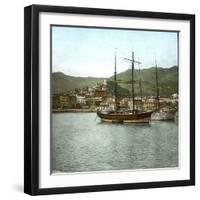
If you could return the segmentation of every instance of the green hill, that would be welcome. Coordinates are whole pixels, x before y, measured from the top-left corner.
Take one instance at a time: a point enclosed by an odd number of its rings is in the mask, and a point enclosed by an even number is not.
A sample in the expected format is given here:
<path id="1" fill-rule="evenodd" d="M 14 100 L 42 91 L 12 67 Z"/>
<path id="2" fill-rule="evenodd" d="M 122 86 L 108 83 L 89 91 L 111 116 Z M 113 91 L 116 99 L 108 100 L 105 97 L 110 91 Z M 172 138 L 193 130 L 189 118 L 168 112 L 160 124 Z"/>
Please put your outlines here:
<path id="1" fill-rule="evenodd" d="M 177 93 L 178 89 L 177 83 L 178 75 L 178 67 L 174 66 L 170 68 L 158 68 L 158 78 L 160 94 L 162 96 L 168 96 L 174 93 Z M 156 93 L 156 85 L 155 66 L 151 68 L 141 70 L 142 87 L 143 95 L 155 95 Z M 120 80 L 131 80 L 131 69 L 128 70 L 117 75 L 117 79 Z M 130 90 L 131 92 L 131 84 L 121 84 L 121 86 Z M 135 69 L 135 80 L 139 80 L 139 71 Z M 139 84 L 135 84 L 135 93 L 139 95 Z"/>
<path id="2" fill-rule="evenodd" d="M 103 81 L 107 78 L 103 78 L 87 77 L 76 77 L 65 75 L 64 73 L 60 72 L 54 72 L 56 73 L 52 73 L 52 93 L 55 94 L 64 93 L 76 88 L 82 88 L 88 86 L 93 86 L 97 83 L 103 83 Z"/>
<path id="3" fill-rule="evenodd" d="M 62 93 L 63 93 L 76 88 L 82 88 L 88 86 L 93 86 L 97 83 L 102 83 L 106 78 L 109 83 L 108 86 L 109 91 L 113 94 L 113 88 L 114 90 L 112 79 L 113 81 L 113 77 L 107 78 L 84 77 L 75 77 L 66 75 L 60 72 L 57 72 L 52 74 L 52 89 L 53 94 Z M 174 93 L 177 93 L 178 89 L 177 84 L 178 74 L 177 72 L 178 70 L 177 66 L 174 66 L 170 68 L 158 68 L 158 74 L 160 94 L 162 96 L 168 96 Z M 143 69 L 141 71 L 142 87 L 143 95 L 155 95 L 156 93 L 156 88 L 155 67 L 151 67 L 153 68 Z M 119 95 L 124 96 L 130 95 L 129 94 L 128 90 L 131 91 L 131 84 L 120 84 L 118 87 Z M 117 77 L 118 80 L 131 80 L 131 69 L 130 69 L 118 74 Z M 135 80 L 139 80 L 139 71 L 135 69 Z M 139 89 L 138 84 L 135 84 L 135 89 L 136 95 L 139 95 Z"/>
<path id="4" fill-rule="evenodd" d="M 119 97 L 125 97 L 130 96 L 130 91 L 126 88 L 122 87 L 121 85 L 117 84 L 117 93 Z M 107 83 L 107 91 L 109 94 L 113 96 L 114 94 L 114 85 L 115 87 L 114 82 L 113 80 L 108 80 Z"/>

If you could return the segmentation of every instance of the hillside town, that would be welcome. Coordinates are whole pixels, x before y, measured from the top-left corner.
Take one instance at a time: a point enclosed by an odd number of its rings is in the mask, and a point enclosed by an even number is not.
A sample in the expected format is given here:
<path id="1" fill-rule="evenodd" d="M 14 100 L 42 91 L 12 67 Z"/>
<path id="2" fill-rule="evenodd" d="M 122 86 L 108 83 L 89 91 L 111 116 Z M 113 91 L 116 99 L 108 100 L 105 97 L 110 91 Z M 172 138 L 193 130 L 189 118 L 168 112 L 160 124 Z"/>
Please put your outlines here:
<path id="1" fill-rule="evenodd" d="M 98 83 L 92 87 L 77 88 L 66 93 L 58 94 L 52 94 L 52 111 L 55 112 L 96 112 L 98 108 L 98 110 L 103 110 L 110 111 L 114 110 L 116 105 L 115 100 L 114 94 L 113 96 L 108 89 L 106 80 L 102 83 Z M 158 102 L 155 96 L 135 96 L 135 109 L 140 110 L 156 110 Z M 177 111 L 178 107 L 178 94 L 176 93 L 168 97 L 159 97 L 159 106 L 164 110 L 172 110 Z M 132 110 L 133 105 L 132 104 L 132 99 L 129 97 L 118 97 L 118 101 L 117 104 L 119 109 L 123 111 Z"/>

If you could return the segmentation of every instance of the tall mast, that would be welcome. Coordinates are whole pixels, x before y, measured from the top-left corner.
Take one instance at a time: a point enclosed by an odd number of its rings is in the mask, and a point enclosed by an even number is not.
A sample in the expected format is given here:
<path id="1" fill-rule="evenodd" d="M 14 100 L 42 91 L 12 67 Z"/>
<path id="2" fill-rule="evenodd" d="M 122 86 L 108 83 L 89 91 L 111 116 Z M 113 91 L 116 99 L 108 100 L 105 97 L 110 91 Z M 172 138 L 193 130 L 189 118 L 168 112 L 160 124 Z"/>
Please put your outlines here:
<path id="1" fill-rule="evenodd" d="M 140 62 L 138 63 L 139 71 L 139 81 L 140 95 L 142 101 L 142 96 L 143 96 L 142 92 L 142 88 L 141 77 L 141 72 L 140 65 L 141 63 Z M 139 61 L 139 57 L 138 60 Z"/>
<path id="2" fill-rule="evenodd" d="M 134 84 L 134 53 L 132 50 L 132 105 L 133 103 L 132 113 L 134 113 L 135 101 L 134 102 L 135 97 L 135 93 L 134 89 L 135 91 Z"/>
<path id="3" fill-rule="evenodd" d="M 132 112 L 133 114 L 135 110 L 134 111 L 135 105 L 135 93 L 134 82 L 135 84 L 134 75 L 134 63 L 142 64 L 141 63 L 141 62 L 134 60 L 134 53 L 132 50 L 132 59 L 126 58 L 123 59 L 130 62 L 131 62 L 132 70 L 132 81 L 131 79 L 132 87 L 132 101 L 133 105 Z"/>
<path id="4" fill-rule="evenodd" d="M 160 108 L 159 95 L 159 89 L 158 76 L 158 71 L 157 62 L 155 58 L 155 62 L 156 76 L 156 96 L 157 106 L 157 110 L 161 109 Z"/>
<path id="5" fill-rule="evenodd" d="M 114 72 L 114 89 L 115 103 L 115 110 L 117 111 L 118 110 L 117 95 L 117 63 L 116 54 L 116 50 L 115 48 L 114 59 L 114 69 L 115 67 Z"/>

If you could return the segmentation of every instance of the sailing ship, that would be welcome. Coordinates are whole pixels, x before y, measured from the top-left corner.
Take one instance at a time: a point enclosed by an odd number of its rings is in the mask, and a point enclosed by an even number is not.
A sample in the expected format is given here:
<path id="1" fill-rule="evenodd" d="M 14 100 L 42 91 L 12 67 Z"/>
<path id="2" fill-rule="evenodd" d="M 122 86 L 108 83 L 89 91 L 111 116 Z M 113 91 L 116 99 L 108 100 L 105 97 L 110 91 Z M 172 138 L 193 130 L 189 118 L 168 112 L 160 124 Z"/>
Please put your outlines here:
<path id="1" fill-rule="evenodd" d="M 156 82 L 156 110 L 152 113 L 151 118 L 152 121 L 162 121 L 175 120 L 175 116 L 176 110 L 170 110 L 170 109 L 165 107 L 161 107 L 160 102 L 160 93 L 159 88 L 158 73 L 158 69 L 157 62 L 155 59 L 155 66 Z"/>
<path id="2" fill-rule="evenodd" d="M 131 91 L 132 97 L 132 110 L 130 111 L 120 111 L 118 104 L 117 85 L 117 65 L 116 52 L 115 50 L 114 63 L 114 69 L 115 67 L 114 74 L 114 86 L 115 106 L 115 110 L 113 111 L 103 111 L 97 110 L 97 116 L 101 118 L 101 120 L 107 122 L 126 123 L 149 123 L 149 122 L 151 119 L 151 113 L 152 115 L 153 111 L 147 111 L 135 109 L 135 85 L 136 81 L 134 79 L 134 64 L 136 63 L 140 64 L 140 62 L 135 60 L 134 59 L 134 53 L 132 50 L 132 59 L 125 58 L 125 60 L 129 61 L 131 62 L 132 70 L 132 74 L 131 72 L 132 77 L 131 81 L 124 81 L 124 83 L 131 83 L 131 85 L 132 93 Z M 139 83 L 141 87 L 141 77 Z M 121 82 L 119 79 L 119 83 Z M 142 101 L 142 96 L 141 99 Z"/>

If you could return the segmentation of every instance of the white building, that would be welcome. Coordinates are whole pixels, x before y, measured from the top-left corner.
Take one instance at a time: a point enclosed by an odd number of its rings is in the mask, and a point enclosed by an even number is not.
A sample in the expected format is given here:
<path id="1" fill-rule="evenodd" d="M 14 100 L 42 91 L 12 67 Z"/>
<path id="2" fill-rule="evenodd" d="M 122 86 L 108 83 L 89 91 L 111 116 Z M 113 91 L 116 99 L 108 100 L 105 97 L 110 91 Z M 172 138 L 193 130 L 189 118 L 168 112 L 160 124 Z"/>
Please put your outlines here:
<path id="1" fill-rule="evenodd" d="M 79 96 L 77 95 L 76 97 L 77 103 L 82 104 L 86 104 L 86 98 L 83 96 Z"/>

